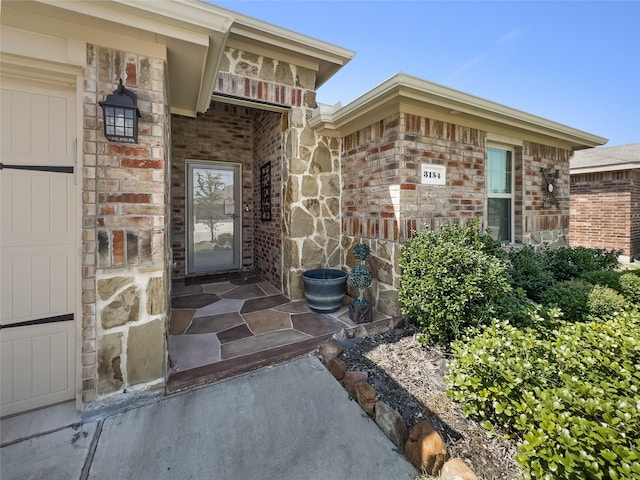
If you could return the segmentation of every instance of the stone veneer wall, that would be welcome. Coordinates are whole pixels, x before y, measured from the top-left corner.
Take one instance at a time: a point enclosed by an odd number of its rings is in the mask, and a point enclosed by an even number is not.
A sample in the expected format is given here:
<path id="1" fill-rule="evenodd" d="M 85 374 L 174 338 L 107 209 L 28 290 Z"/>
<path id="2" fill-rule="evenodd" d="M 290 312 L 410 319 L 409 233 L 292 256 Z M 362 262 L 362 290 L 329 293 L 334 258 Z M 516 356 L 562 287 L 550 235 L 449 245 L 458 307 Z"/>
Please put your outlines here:
<path id="1" fill-rule="evenodd" d="M 287 117 L 280 114 L 263 111 L 254 111 L 254 126 L 253 148 L 254 156 L 253 189 L 254 202 L 252 207 L 254 223 L 254 239 L 253 260 L 254 270 L 278 289 L 282 289 L 282 131 L 281 122 Z M 270 187 L 271 221 L 262 221 L 261 200 L 261 168 L 270 161 Z"/>
<path id="2" fill-rule="evenodd" d="M 315 72 L 305 68 L 232 48 L 227 48 L 221 62 L 220 71 L 214 93 L 254 100 L 280 106 L 288 110 L 282 125 L 282 169 L 281 173 L 283 190 L 282 213 L 282 291 L 292 298 L 303 298 L 301 274 L 306 269 L 323 266 L 340 268 L 343 262 L 340 246 L 340 189 L 339 140 L 317 137 L 308 124 L 308 120 L 316 107 Z"/>
<path id="3" fill-rule="evenodd" d="M 571 175 L 571 201 L 570 242 L 571 246 L 582 246 L 592 248 L 617 249 L 622 250 L 622 254 L 629 259 L 640 252 L 640 169 L 577 174 Z"/>
<path id="4" fill-rule="evenodd" d="M 253 268 L 253 253 L 254 217 L 252 212 L 245 212 L 244 205 L 252 205 L 254 201 L 253 178 L 253 110 L 248 108 L 213 102 L 207 112 L 194 118 L 172 115 L 172 155 L 171 178 L 172 187 L 171 202 L 172 231 L 171 238 L 174 265 L 173 278 L 183 278 L 186 274 L 186 218 L 187 212 L 186 189 L 186 160 L 226 162 L 238 163 L 242 165 L 242 203 L 237 209 L 242 215 L 242 270 L 249 270 Z"/>
<path id="5" fill-rule="evenodd" d="M 144 388 L 164 381 L 166 358 L 165 336 L 168 300 L 167 275 L 167 201 L 168 197 L 167 150 L 169 123 L 165 82 L 165 65 L 163 61 L 99 47 L 87 45 L 87 66 L 84 71 L 82 169 L 82 240 L 82 402 L 88 403 L 108 394 L 131 387 Z M 121 77 L 126 87 L 137 93 L 140 115 L 138 144 L 108 143 L 103 134 L 102 110 L 97 104 L 115 89 Z"/>
<path id="6" fill-rule="evenodd" d="M 401 273 L 399 268 L 400 246 L 411 238 L 412 232 L 427 228 L 434 229 L 444 222 L 464 223 L 478 216 L 483 219 L 487 197 L 485 180 L 487 133 L 482 131 L 400 112 L 344 137 L 342 145 L 342 247 L 347 253 L 345 264 L 350 269 L 357 263 L 350 252 L 356 243 L 365 242 L 371 247 L 372 256 L 368 261 L 374 273 L 374 282 L 365 294 L 378 310 L 391 315 L 400 314 L 396 291 Z M 560 242 L 565 238 L 568 213 L 567 196 L 559 196 L 560 207 L 550 206 L 541 207 L 542 193 L 541 167 L 560 169 L 559 192 L 567 192 L 569 151 L 523 142 L 523 146 L 515 148 L 515 240 L 534 244 Z M 447 186 L 421 185 L 421 163 L 445 165 Z"/>

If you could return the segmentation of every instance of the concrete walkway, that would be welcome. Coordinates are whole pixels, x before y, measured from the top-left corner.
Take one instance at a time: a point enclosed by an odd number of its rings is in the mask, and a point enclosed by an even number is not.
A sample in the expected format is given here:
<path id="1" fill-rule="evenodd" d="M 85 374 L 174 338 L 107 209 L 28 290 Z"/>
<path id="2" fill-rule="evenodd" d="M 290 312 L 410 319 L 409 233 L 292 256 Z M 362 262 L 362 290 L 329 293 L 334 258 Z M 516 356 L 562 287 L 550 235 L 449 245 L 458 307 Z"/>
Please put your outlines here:
<path id="1" fill-rule="evenodd" d="M 393 445 L 313 355 L 176 395 L 152 398 L 147 404 L 91 420 L 73 419 L 74 412 L 63 413 L 57 421 L 54 409 L 69 408 L 69 404 L 5 419 L 0 422 L 3 446 L 0 450 L 0 478 L 4 480 L 21 479 L 154 479 L 214 479 L 218 480 L 287 479 L 376 480 L 414 479 L 417 473 Z"/>

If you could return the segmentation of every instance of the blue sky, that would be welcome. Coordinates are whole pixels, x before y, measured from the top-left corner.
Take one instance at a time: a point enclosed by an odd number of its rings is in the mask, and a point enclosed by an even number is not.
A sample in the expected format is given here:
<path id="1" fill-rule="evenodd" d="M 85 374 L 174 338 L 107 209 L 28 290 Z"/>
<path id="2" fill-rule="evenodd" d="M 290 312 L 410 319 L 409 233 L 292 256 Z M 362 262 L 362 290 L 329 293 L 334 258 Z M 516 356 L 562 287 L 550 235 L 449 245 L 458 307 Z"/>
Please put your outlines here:
<path id="1" fill-rule="evenodd" d="M 405 73 L 610 139 L 606 147 L 640 142 L 640 1 L 503 1 L 499 2 L 477 1 L 262 1 L 210 1 L 219 6 L 355 51 L 355 57 L 318 90 L 318 102 L 330 104 L 346 104 L 398 72 Z"/>

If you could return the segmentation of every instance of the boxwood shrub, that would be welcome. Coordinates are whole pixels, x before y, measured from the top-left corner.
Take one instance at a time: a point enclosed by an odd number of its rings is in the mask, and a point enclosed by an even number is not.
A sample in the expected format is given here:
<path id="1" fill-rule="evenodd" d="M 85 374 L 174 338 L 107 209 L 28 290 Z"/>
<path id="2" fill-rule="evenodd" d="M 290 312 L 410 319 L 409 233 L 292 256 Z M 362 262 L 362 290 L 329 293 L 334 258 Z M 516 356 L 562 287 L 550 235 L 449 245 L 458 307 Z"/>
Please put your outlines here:
<path id="1" fill-rule="evenodd" d="M 573 321 L 580 321 L 585 320 L 589 312 L 588 298 L 594 286 L 590 283 L 583 280 L 576 280 L 574 279 L 561 282 L 548 289 L 542 296 L 542 302 L 546 307 L 555 306 L 562 310 L 566 320 Z"/>
<path id="2" fill-rule="evenodd" d="M 629 307 L 625 297 L 611 288 L 600 285 L 595 285 L 588 296 L 587 303 L 589 315 L 591 317 L 604 319 L 615 315 L 623 311 Z"/>
<path id="3" fill-rule="evenodd" d="M 422 340 L 429 343 L 437 343 L 447 348 L 452 340 L 460 338 L 469 327 L 489 323 L 512 290 L 506 272 L 505 254 L 498 243 L 480 232 L 476 221 L 464 226 L 453 224 L 443 224 L 436 231 L 426 230 L 415 234 L 402 249 L 400 263 L 402 273 L 398 289 L 402 312 L 414 321 L 422 335 Z"/>
<path id="4" fill-rule="evenodd" d="M 640 311 L 626 311 L 605 320 L 597 319 L 587 322 L 565 322 L 558 311 L 552 310 L 548 314 L 559 326 L 551 330 L 515 328 L 507 322 L 495 322 L 475 336 L 453 343 L 449 377 L 449 395 L 463 404 L 464 412 L 475 417 L 488 429 L 498 426 L 509 435 L 518 439 L 519 451 L 516 459 L 523 469 L 526 478 L 545 479 L 625 479 L 640 478 L 640 356 Z"/>
<path id="5" fill-rule="evenodd" d="M 637 307 L 640 307 L 640 270 L 633 270 L 635 271 L 628 272 L 621 275 L 619 281 L 619 290 L 626 299 L 629 302 Z"/>
<path id="6" fill-rule="evenodd" d="M 595 249 L 583 247 L 561 247 L 556 249 L 545 249 L 544 254 L 550 270 L 553 274 L 555 279 L 560 282 L 573 279 L 578 277 L 585 272 L 600 270 L 610 270 L 615 269 L 618 265 L 618 255 L 622 252 L 615 250 Z"/>
<path id="7" fill-rule="evenodd" d="M 546 290 L 552 286 L 555 282 L 554 276 L 549 267 L 545 253 L 536 252 L 532 246 L 527 246 L 520 249 L 514 249 L 510 251 L 508 255 L 509 265 L 508 273 L 509 273 L 512 285 L 516 289 L 522 289 L 528 298 L 534 301 L 539 302 Z"/>
<path id="8" fill-rule="evenodd" d="M 608 287 L 620 292 L 620 278 L 623 272 L 616 270 L 596 270 L 583 273 L 579 278 L 594 285 L 600 285 Z"/>

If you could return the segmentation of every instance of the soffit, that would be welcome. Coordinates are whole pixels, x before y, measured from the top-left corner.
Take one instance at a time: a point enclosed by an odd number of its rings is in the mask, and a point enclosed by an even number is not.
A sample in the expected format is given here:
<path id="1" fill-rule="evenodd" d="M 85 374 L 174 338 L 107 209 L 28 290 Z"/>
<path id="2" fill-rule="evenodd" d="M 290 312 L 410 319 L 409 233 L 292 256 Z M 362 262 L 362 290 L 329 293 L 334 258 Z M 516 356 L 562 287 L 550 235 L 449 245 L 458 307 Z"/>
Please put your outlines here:
<path id="1" fill-rule="evenodd" d="M 102 2 L 42 0 L 38 1 L 13 1 L 2 0 L 2 24 L 44 35 L 65 39 L 72 39 L 167 61 L 169 98 L 172 111 L 194 116 L 203 103 L 208 107 L 215 74 L 228 29 L 232 21 L 229 17 L 212 12 L 198 12 L 201 16 L 199 23 L 195 25 L 182 19 L 174 10 L 179 6 L 188 21 L 194 12 L 188 8 L 193 2 L 176 1 L 172 2 L 143 2 L 132 0 L 125 4 L 118 1 Z M 205 22 L 207 27 L 201 26 Z"/>
<path id="2" fill-rule="evenodd" d="M 322 134 L 340 136 L 345 136 L 369 125 L 393 113 L 409 113 L 481 130 L 494 134 L 557 146 L 574 150 L 604 144 L 606 139 L 554 122 L 486 100 L 403 74 L 397 74 L 344 107 L 317 109 L 309 124 Z"/>
<path id="3" fill-rule="evenodd" d="M 302 66 L 316 72 L 316 89 L 352 58 L 354 52 L 197 0 L 146 1 L 136 0 L 89 1 L 83 0 L 2 0 L 2 24 L 41 34 L 85 42 L 160 59 L 167 60 L 169 99 L 172 113 L 193 116 L 208 109 L 221 58 L 226 45 Z"/>

